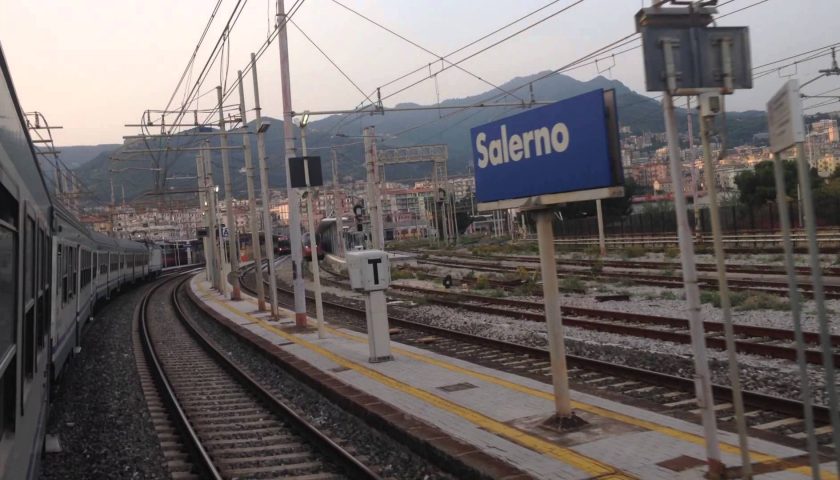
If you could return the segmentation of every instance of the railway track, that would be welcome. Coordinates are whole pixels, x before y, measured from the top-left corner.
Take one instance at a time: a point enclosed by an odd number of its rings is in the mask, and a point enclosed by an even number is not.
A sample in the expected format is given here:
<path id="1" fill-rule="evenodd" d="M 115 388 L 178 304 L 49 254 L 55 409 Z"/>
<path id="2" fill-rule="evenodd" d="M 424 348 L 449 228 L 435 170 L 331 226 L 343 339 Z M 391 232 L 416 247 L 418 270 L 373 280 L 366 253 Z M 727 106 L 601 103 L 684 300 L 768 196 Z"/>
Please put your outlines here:
<path id="1" fill-rule="evenodd" d="M 682 288 L 683 284 L 680 277 L 661 274 L 634 272 L 604 272 L 592 273 L 581 270 L 565 269 L 563 273 L 557 276 L 572 274 L 577 275 L 587 274 L 595 278 L 605 278 L 631 281 L 635 283 L 670 288 Z M 424 258 L 417 261 L 421 263 L 449 268 L 504 274 L 511 274 L 516 273 L 516 267 L 499 265 L 498 260 L 494 263 L 479 262 L 459 259 L 455 261 L 438 259 Z M 727 279 L 730 290 L 760 292 L 776 295 L 787 296 L 789 292 L 786 281 L 766 281 L 754 279 Z M 840 285 L 824 285 L 825 299 L 840 299 Z M 718 284 L 716 279 L 705 277 L 699 279 L 700 288 L 716 289 Z M 814 292 L 810 283 L 799 282 L 799 291 L 803 296 L 812 297 Z"/>
<path id="2" fill-rule="evenodd" d="M 597 309 L 563 306 L 563 325 L 585 329 L 687 344 L 691 343 L 688 321 L 684 319 Z M 421 296 L 429 302 L 453 308 L 539 322 L 545 322 L 544 305 L 540 303 L 475 295 L 393 284 L 392 289 Z M 747 325 L 734 325 L 736 351 L 744 353 L 795 361 L 796 355 L 794 332 L 789 330 Z M 720 350 L 726 349 L 722 323 L 706 321 L 703 330 L 714 333 L 706 337 L 706 346 Z M 806 362 L 816 365 L 823 365 L 822 352 L 812 348 L 805 351 Z M 814 332 L 804 332 L 804 340 L 813 347 L 819 347 L 819 334 Z M 840 336 L 833 335 L 830 342 L 835 348 L 840 346 Z M 833 353 L 834 365 L 840 367 L 840 354 L 837 350 Z"/>
<path id="3" fill-rule="evenodd" d="M 138 309 L 139 336 L 156 392 L 173 426 L 169 436 L 161 439 L 164 450 L 182 451 L 174 478 L 285 478 L 320 480 L 347 478 L 376 479 L 380 477 L 342 447 L 334 442 L 228 359 L 205 334 L 198 329 L 179 303 L 178 291 L 190 277 L 180 276 L 159 283 L 148 291 Z M 163 408 L 152 411 L 159 419 L 165 415 Z"/>
<path id="4" fill-rule="evenodd" d="M 694 393 L 695 386 L 693 379 L 567 354 L 570 380 L 575 388 L 696 422 L 699 418 Z M 389 314 L 392 339 L 402 343 L 546 383 L 551 383 L 549 353 L 545 349 L 479 336 L 426 324 Z M 748 423 L 754 435 L 784 436 L 793 445 L 804 446 L 803 404 L 798 401 L 745 390 L 743 395 Z M 325 312 L 333 323 L 340 322 L 358 331 L 365 331 L 365 310 L 355 302 L 340 301 L 324 295 Z M 713 385 L 713 394 L 717 402 L 716 411 L 719 420 L 724 427 L 734 431 L 734 412 L 731 403 L 732 393 L 729 387 L 722 385 Z M 818 441 L 827 446 L 831 440 L 829 409 L 821 405 L 813 405 L 813 411 L 819 434 Z M 252 294 L 255 275 L 243 273 L 240 277 L 241 287 Z M 293 295 L 289 287 L 277 287 L 286 306 L 293 307 Z M 307 291 L 308 306 L 314 309 L 314 301 Z M 824 454 L 832 455 L 827 448 Z"/>
<path id="5" fill-rule="evenodd" d="M 556 259 L 557 265 L 577 266 L 590 268 L 596 264 L 604 267 L 632 269 L 648 269 L 655 270 L 670 269 L 678 272 L 682 266 L 677 262 L 665 262 L 617 260 L 583 259 Z M 726 264 L 726 271 L 730 273 L 770 275 L 786 275 L 786 271 L 782 266 L 766 265 L 732 264 Z M 519 255 L 491 256 L 487 255 L 472 255 L 464 258 L 477 258 L 490 261 L 500 261 L 500 260 L 539 264 L 539 258 L 535 256 Z M 710 272 L 717 272 L 716 264 L 708 263 L 696 263 L 697 271 Z M 840 276 L 840 267 L 824 267 L 821 272 L 827 276 Z M 811 271 L 810 267 L 804 266 L 795 266 L 795 272 L 800 275 L 810 275 Z"/>

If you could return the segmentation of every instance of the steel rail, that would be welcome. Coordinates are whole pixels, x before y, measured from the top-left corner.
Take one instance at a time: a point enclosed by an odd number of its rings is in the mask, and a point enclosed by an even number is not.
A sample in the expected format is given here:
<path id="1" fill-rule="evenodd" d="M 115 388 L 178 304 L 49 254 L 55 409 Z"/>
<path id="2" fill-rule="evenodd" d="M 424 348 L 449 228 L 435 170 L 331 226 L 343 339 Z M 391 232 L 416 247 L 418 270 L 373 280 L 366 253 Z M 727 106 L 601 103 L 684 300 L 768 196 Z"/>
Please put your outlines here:
<path id="1" fill-rule="evenodd" d="M 273 413 L 291 425 L 292 429 L 304 437 L 322 451 L 328 455 L 330 461 L 340 464 L 343 474 L 355 479 L 381 480 L 381 477 L 345 449 L 331 439 L 319 429 L 294 411 L 287 405 L 259 383 L 256 379 L 232 361 L 194 322 L 184 310 L 177 296 L 179 291 L 183 288 L 188 278 L 180 282 L 172 291 L 171 300 L 180 320 L 191 335 L 201 346 L 209 354 L 229 373 L 243 386 L 254 395 Z"/>
<path id="2" fill-rule="evenodd" d="M 194 464 L 200 471 L 201 478 L 219 480 L 223 478 L 215 467 L 212 460 L 203 446 L 198 436 L 176 396 L 171 384 L 160 362 L 149 332 L 147 321 L 147 310 L 150 298 L 159 288 L 168 283 L 178 281 L 189 273 L 185 273 L 174 277 L 159 281 L 144 294 L 138 310 L 139 320 L 138 324 L 141 331 L 142 346 L 156 385 L 163 400 L 168 406 L 169 411 L 188 449 Z"/>
<path id="3" fill-rule="evenodd" d="M 693 393 L 695 386 L 693 379 L 666 374 L 644 369 L 611 363 L 579 356 L 567 354 L 567 361 L 570 366 L 604 372 L 644 382 L 649 384 Z M 475 345 L 487 346 L 502 351 L 523 354 L 542 361 L 549 361 L 549 352 L 544 349 L 465 333 L 425 324 L 389 315 L 389 325 L 417 330 L 433 335 Z M 780 413 L 798 418 L 803 415 L 803 405 L 800 401 L 755 392 L 743 391 L 744 403 L 754 408 Z M 325 300 L 324 305 L 362 317 L 366 315 L 365 309 Z M 725 385 L 712 384 L 713 395 L 718 399 L 729 401 L 732 397 L 731 389 Z M 821 405 L 812 405 L 813 417 L 823 423 L 829 423 L 829 408 Z M 254 267 L 248 267 L 239 276 L 241 288 L 253 295 L 254 289 L 245 284 L 243 279 L 248 270 Z M 291 291 L 279 286 L 278 291 L 291 296 Z M 306 300 L 313 300 L 308 294 Z"/>
<path id="4" fill-rule="evenodd" d="M 597 277 L 619 279 L 628 279 L 638 283 L 658 286 L 678 288 L 684 286 L 678 278 L 665 275 L 613 272 L 601 272 L 592 275 Z M 779 282 L 762 281 L 751 279 L 729 279 L 730 290 L 739 291 L 752 291 L 778 295 L 787 296 L 786 284 Z M 426 258 L 417 261 L 422 263 L 453 268 L 468 268 L 472 270 L 499 273 L 515 273 L 515 267 L 494 266 L 478 262 L 461 261 L 457 263 L 450 261 Z M 840 297 L 840 285 L 826 285 L 825 290 L 826 298 L 836 299 Z M 709 278 L 701 278 L 699 282 L 702 287 L 717 288 L 717 280 Z M 813 291 L 808 284 L 800 284 L 800 293 L 805 296 L 813 296 Z M 570 270 L 565 273 L 578 274 L 588 273 L 583 271 Z"/>

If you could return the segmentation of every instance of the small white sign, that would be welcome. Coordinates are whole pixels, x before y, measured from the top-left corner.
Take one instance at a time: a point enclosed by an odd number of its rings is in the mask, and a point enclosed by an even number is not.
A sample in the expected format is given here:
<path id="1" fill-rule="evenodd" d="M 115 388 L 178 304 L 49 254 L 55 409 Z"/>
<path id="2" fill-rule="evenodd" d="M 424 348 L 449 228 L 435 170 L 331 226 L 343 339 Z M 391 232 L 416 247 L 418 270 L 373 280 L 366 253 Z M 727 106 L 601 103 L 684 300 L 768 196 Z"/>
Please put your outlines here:
<path id="1" fill-rule="evenodd" d="M 792 79 L 787 82 L 770 100 L 767 104 L 770 145 L 771 152 L 777 153 L 787 149 L 798 143 L 805 142 L 805 130 L 801 98 L 799 92 L 798 81 Z"/>

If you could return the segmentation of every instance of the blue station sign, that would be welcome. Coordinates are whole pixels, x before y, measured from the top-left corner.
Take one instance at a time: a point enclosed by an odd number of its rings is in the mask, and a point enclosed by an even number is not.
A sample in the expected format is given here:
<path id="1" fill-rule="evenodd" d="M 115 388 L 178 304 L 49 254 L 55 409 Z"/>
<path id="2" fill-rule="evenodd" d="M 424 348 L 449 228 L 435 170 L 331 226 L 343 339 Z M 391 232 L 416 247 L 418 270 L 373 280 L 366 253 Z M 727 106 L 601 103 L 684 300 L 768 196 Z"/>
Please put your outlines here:
<path id="1" fill-rule="evenodd" d="M 470 129 L 471 133 L 477 201 L 484 203 L 623 185 L 623 174 L 621 165 L 614 92 L 600 89 L 594 91 L 521 113 Z"/>

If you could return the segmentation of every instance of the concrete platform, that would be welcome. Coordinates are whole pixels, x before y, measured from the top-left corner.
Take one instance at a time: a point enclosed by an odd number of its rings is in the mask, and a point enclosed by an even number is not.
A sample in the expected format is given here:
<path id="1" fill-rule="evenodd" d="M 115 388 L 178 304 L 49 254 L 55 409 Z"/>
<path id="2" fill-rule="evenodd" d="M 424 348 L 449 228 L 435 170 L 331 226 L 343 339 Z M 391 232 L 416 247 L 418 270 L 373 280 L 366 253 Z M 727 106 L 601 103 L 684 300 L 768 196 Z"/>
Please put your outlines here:
<path id="1" fill-rule="evenodd" d="M 321 372 L 352 386 L 399 410 L 408 413 L 489 455 L 539 479 L 696 479 L 703 478 L 705 452 L 701 426 L 677 419 L 580 392 L 573 392 L 573 406 L 577 414 L 589 422 L 589 426 L 571 433 L 559 433 L 539 425 L 553 413 L 553 397 L 550 385 L 393 342 L 394 361 L 372 364 L 368 362 L 368 348 L 366 335 L 339 328 L 327 327 L 327 339 L 318 339 L 314 327 L 303 331 L 294 328 L 294 312 L 284 311 L 281 321 L 270 321 L 265 313 L 256 312 L 256 300 L 243 292 L 243 301 L 229 301 L 212 291 L 207 282 L 197 276 L 190 281 L 193 292 L 212 310 Z M 752 437 L 750 441 L 752 461 L 764 471 L 754 477 L 761 479 L 806 479 L 812 476 L 804 451 Z M 727 466 L 741 465 L 736 435 L 720 431 L 723 460 Z M 838 479 L 834 462 L 823 464 L 822 479 Z"/>

